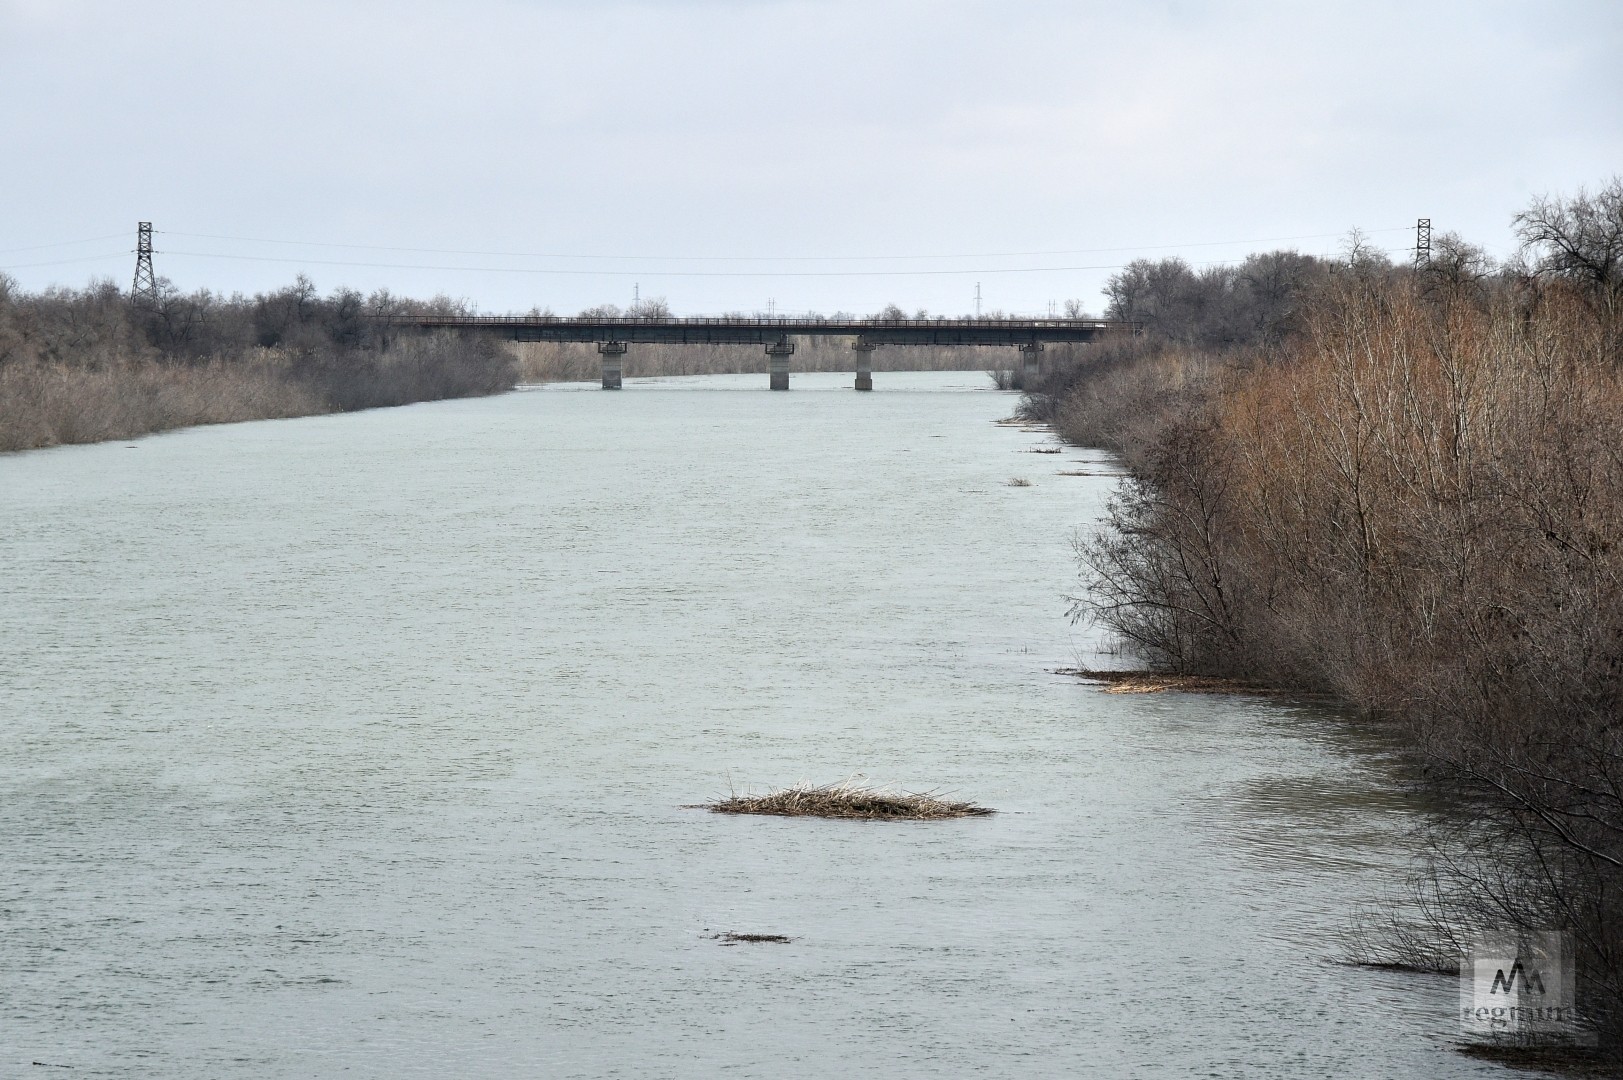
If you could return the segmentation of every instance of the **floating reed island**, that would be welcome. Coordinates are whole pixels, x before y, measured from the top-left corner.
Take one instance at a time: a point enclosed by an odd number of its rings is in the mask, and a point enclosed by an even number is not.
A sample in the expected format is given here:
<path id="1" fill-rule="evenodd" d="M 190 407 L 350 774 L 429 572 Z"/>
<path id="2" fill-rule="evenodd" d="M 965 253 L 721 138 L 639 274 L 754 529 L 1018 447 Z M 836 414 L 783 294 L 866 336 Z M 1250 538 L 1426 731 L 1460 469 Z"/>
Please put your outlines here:
<path id="1" fill-rule="evenodd" d="M 758 944 L 762 943 L 789 944 L 794 940 L 785 935 L 765 933 L 745 933 L 725 932 L 710 935 L 710 939 L 720 942 L 724 946 L 733 946 L 739 944 Z"/>
<path id="2" fill-rule="evenodd" d="M 865 785 L 854 780 L 847 780 L 835 784 L 820 786 L 801 784 L 762 794 L 736 794 L 696 807 L 719 813 L 873 820 L 933 820 L 992 815 L 995 810 L 974 803 L 947 800 L 935 792 L 915 793 Z"/>

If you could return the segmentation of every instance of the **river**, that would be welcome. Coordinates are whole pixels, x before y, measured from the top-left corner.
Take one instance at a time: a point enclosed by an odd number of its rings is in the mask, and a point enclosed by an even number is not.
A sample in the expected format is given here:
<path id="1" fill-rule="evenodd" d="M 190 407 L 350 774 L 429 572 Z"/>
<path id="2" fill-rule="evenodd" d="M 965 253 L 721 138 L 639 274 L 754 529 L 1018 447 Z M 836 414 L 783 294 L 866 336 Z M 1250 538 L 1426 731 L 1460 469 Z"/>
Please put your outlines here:
<path id="1" fill-rule="evenodd" d="M 1097 518 L 1113 482 L 1099 453 L 1034 454 L 1048 436 L 994 423 L 1015 404 L 978 373 L 879 373 L 874 394 L 851 392 L 849 375 L 796 375 L 790 394 L 766 393 L 764 375 L 632 381 L 617 395 L 575 384 L 355 414 L 231 425 L 0 458 L 0 1075 L 175 1078 L 442 1077 L 1455 1077 L 1500 1075 L 1451 1051 L 1457 991 L 1450 981 L 1340 965 L 1336 933 L 1354 907 L 1391 887 L 1409 858 L 1410 804 L 1392 788 L 1393 760 L 1352 726 L 1312 708 L 1222 696 L 1107 694 L 1051 670 L 1098 660 L 1098 642 L 1065 619 L 1073 531 Z M 688 807 L 721 793 L 851 777 L 944 791 L 998 808 L 992 818 L 898 824 L 719 816 Z M 783 933 L 789 944 L 723 945 L 719 932 Z"/>

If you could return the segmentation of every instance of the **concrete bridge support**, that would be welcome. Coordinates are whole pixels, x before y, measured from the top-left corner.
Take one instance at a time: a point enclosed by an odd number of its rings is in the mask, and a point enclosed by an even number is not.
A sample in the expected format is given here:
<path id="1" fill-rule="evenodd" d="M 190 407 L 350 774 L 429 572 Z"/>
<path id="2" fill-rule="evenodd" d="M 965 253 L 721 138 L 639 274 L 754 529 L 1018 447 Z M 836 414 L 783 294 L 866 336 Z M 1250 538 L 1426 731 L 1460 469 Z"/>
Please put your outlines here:
<path id="1" fill-rule="evenodd" d="M 779 342 L 766 345 L 765 350 L 769 360 L 769 389 L 775 391 L 787 391 L 789 387 L 789 358 L 795 350 L 794 344 L 786 340 L 780 340 Z"/>
<path id="2" fill-rule="evenodd" d="M 1018 346 L 1023 358 L 1022 373 L 1022 388 L 1027 391 L 1031 390 L 1040 378 L 1042 369 L 1041 360 L 1042 344 L 1038 341 Z"/>
<path id="3" fill-rule="evenodd" d="M 601 356 L 602 389 L 622 389 L 622 370 L 623 358 L 627 351 L 627 346 L 624 342 L 609 341 L 597 343 L 597 349 Z"/>
<path id="4" fill-rule="evenodd" d="M 873 387 L 872 376 L 872 357 L 877 345 L 859 339 L 852 347 L 856 354 L 856 370 L 855 389 L 859 391 L 871 391 Z"/>

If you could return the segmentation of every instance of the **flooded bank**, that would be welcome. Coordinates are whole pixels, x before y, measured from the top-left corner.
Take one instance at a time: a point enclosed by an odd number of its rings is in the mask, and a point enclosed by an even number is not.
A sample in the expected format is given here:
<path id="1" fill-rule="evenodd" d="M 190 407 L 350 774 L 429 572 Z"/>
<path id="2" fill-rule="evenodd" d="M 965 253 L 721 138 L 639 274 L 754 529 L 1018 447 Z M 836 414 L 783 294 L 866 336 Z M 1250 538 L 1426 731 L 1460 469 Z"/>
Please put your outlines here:
<path id="1" fill-rule="evenodd" d="M 765 1076 L 1491 1076 L 1500 1070 L 1453 1054 L 1454 984 L 1339 965 L 1336 931 L 1353 907 L 1389 886 L 1406 862 L 1409 814 L 1378 743 L 1311 707 L 1220 695 L 1109 695 L 1053 669 L 1107 666 L 1065 618 L 1073 530 L 1096 519 L 1114 479 L 1082 473 L 1089 454 L 1029 455 L 1047 436 L 993 423 L 1013 407 L 980 373 L 876 373 L 874 394 L 851 392 L 849 375 L 795 375 L 792 393 L 768 394 L 764 375 L 633 381 L 618 395 L 572 385 L 374 412 L 193 430 L 122 444 L 64 448 L 0 459 L 0 867 L 0 1064 L 65 1063 L 82 1076 L 257 1077 Z M 690 807 L 736 790 L 831 783 L 856 774 L 997 808 L 997 815 L 915 822 L 718 815 Z M 786 942 L 721 948 L 715 935 L 765 935 Z"/>

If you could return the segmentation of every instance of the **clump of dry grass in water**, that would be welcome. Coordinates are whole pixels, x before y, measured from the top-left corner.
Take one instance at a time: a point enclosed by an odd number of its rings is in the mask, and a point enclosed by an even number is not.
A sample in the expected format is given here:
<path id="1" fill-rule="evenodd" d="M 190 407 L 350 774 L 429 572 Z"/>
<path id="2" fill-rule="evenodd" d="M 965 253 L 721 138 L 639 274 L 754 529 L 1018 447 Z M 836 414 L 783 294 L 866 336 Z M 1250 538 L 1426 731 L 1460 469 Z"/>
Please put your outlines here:
<path id="1" fill-rule="evenodd" d="M 724 946 L 730 946 L 743 943 L 747 944 L 768 943 L 786 944 L 791 943 L 792 939 L 786 935 L 778 934 L 746 933 L 724 932 L 710 935 L 711 940 L 717 941 Z"/>
<path id="2" fill-rule="evenodd" d="M 1006 483 L 1006 486 L 1023 488 L 1033 486 L 1032 482 L 1028 479 L 1019 477 L 1010 478 Z"/>
<path id="3" fill-rule="evenodd" d="M 932 820 L 991 815 L 995 810 L 972 803 L 947 800 L 934 792 L 899 792 L 847 780 L 836 784 L 821 786 L 801 784 L 763 794 L 733 794 L 702 807 L 718 813 L 799 816 L 869 820 Z"/>

